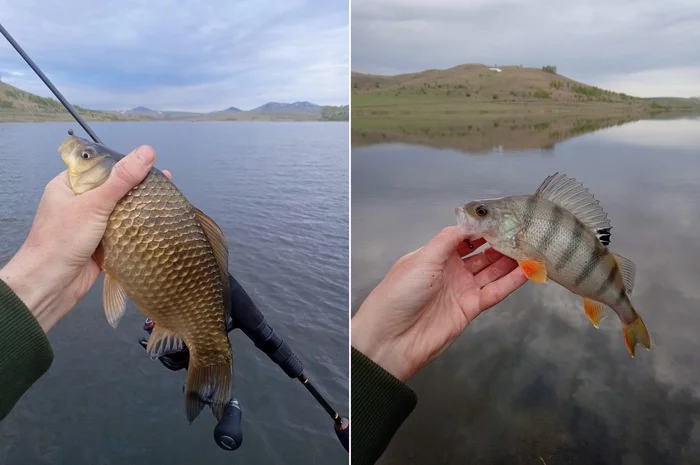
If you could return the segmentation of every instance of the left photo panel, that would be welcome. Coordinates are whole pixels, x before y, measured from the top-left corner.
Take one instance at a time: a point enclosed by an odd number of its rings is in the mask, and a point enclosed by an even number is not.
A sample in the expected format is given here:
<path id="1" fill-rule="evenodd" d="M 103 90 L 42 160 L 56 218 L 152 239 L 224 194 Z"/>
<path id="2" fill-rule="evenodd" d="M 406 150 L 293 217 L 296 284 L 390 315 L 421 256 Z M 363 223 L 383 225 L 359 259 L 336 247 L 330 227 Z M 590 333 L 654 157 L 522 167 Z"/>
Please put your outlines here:
<path id="1" fill-rule="evenodd" d="M 101 464 L 349 463 L 349 1 L 156 2 L 101 3 L 70 0 L 58 4 L 32 1 L 5 5 L 0 23 L 0 403 L 0 463 Z"/>

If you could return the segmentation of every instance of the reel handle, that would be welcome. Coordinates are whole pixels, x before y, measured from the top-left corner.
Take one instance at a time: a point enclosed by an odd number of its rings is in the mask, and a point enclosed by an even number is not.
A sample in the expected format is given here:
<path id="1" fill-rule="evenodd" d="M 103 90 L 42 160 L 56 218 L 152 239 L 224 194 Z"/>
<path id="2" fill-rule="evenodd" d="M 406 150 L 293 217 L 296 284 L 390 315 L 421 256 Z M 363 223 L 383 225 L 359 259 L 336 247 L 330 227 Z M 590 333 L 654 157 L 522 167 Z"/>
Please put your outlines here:
<path id="1" fill-rule="evenodd" d="M 238 401 L 233 397 L 225 408 L 224 414 L 214 430 L 214 438 L 216 443 L 224 450 L 231 451 L 238 449 L 241 445 L 243 441 L 243 435 L 241 426 L 242 412 Z"/>
<path id="2" fill-rule="evenodd" d="M 335 433 L 344 449 L 349 452 L 349 419 L 346 417 L 341 417 L 341 421 L 340 424 L 337 423 L 334 425 Z"/>

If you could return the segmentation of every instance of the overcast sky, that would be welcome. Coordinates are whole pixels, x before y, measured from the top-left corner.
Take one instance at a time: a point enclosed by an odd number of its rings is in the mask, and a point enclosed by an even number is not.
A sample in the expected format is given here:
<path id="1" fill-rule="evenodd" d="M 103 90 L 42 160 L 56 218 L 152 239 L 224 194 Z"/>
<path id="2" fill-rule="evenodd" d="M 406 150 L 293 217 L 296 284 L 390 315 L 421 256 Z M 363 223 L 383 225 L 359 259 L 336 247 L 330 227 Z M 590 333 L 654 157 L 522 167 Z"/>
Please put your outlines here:
<path id="1" fill-rule="evenodd" d="M 465 63 L 480 63 L 490 65 L 519 65 L 535 67 L 551 64 L 557 66 L 559 73 L 587 83 L 638 96 L 700 96 L 700 0 L 596 0 L 574 1 L 552 0 L 352 0 L 352 70 L 382 74 L 396 74 L 434 68 L 446 68 Z"/>
<path id="2" fill-rule="evenodd" d="M 0 0 L 1 22 L 71 103 L 91 108 L 108 109 L 125 109 L 140 105 L 163 110 L 211 111 L 233 106 L 249 109 L 270 101 L 290 102 L 304 99 L 319 104 L 348 104 L 349 21 L 348 0 L 187 0 L 174 2 L 164 0 L 104 2 L 73 0 L 50 2 L 43 0 Z M 4 38 L 0 37 L 0 71 L 3 81 L 44 96 L 51 93 Z"/>

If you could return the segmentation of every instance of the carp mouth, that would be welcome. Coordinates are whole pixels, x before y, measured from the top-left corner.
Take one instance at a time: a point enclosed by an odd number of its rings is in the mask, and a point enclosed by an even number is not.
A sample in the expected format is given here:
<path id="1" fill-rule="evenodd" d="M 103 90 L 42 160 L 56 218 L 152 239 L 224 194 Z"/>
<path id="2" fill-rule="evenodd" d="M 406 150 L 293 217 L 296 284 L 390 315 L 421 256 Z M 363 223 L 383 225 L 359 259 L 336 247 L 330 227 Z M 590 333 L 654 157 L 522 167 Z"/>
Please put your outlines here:
<path id="1" fill-rule="evenodd" d="M 65 139 L 59 146 L 58 151 L 64 163 L 68 166 L 70 161 L 69 159 L 71 154 L 80 143 L 76 137 L 71 135 L 71 136 Z"/>

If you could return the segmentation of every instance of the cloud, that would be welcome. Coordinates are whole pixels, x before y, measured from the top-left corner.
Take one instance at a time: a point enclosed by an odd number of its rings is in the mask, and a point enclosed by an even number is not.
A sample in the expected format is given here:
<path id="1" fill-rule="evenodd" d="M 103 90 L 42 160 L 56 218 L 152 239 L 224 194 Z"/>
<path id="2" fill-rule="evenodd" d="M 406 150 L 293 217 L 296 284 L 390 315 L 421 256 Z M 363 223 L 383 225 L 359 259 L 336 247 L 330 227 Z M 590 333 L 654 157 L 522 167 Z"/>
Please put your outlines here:
<path id="1" fill-rule="evenodd" d="M 348 1 L 302 0 L 239 1 L 215 0 L 208 2 L 183 1 L 175 3 L 164 0 L 92 3 L 87 0 L 68 0 L 58 3 L 29 0 L 20 5 L 0 0 L 3 16 L 2 23 L 27 52 L 71 102 L 90 108 L 121 109 L 142 105 L 164 110 L 210 111 L 232 106 L 248 109 L 270 101 L 308 100 L 320 104 L 348 104 L 349 25 Z M 0 46 L 0 71 L 5 81 L 21 88 L 47 96 L 51 94 L 7 42 Z M 23 69 L 24 76 L 10 75 Z"/>
<path id="2" fill-rule="evenodd" d="M 688 66 L 684 67 L 661 69 L 656 69 L 624 74 L 615 74 L 606 76 L 600 79 L 600 85 L 611 90 L 628 93 L 642 97 L 651 97 L 668 96 L 689 97 L 700 96 L 700 66 Z"/>
<path id="3" fill-rule="evenodd" d="M 659 2 L 652 0 L 595 0 L 574 3 L 551 0 L 352 0 L 352 66 L 355 71 L 392 74 L 434 68 L 445 68 L 465 63 L 482 63 L 492 65 L 520 65 L 538 67 L 549 64 L 557 65 L 559 73 L 596 85 L 613 87 L 617 90 L 641 96 L 700 96 L 700 49 L 696 45 L 700 39 L 700 3 L 694 0 Z"/>

